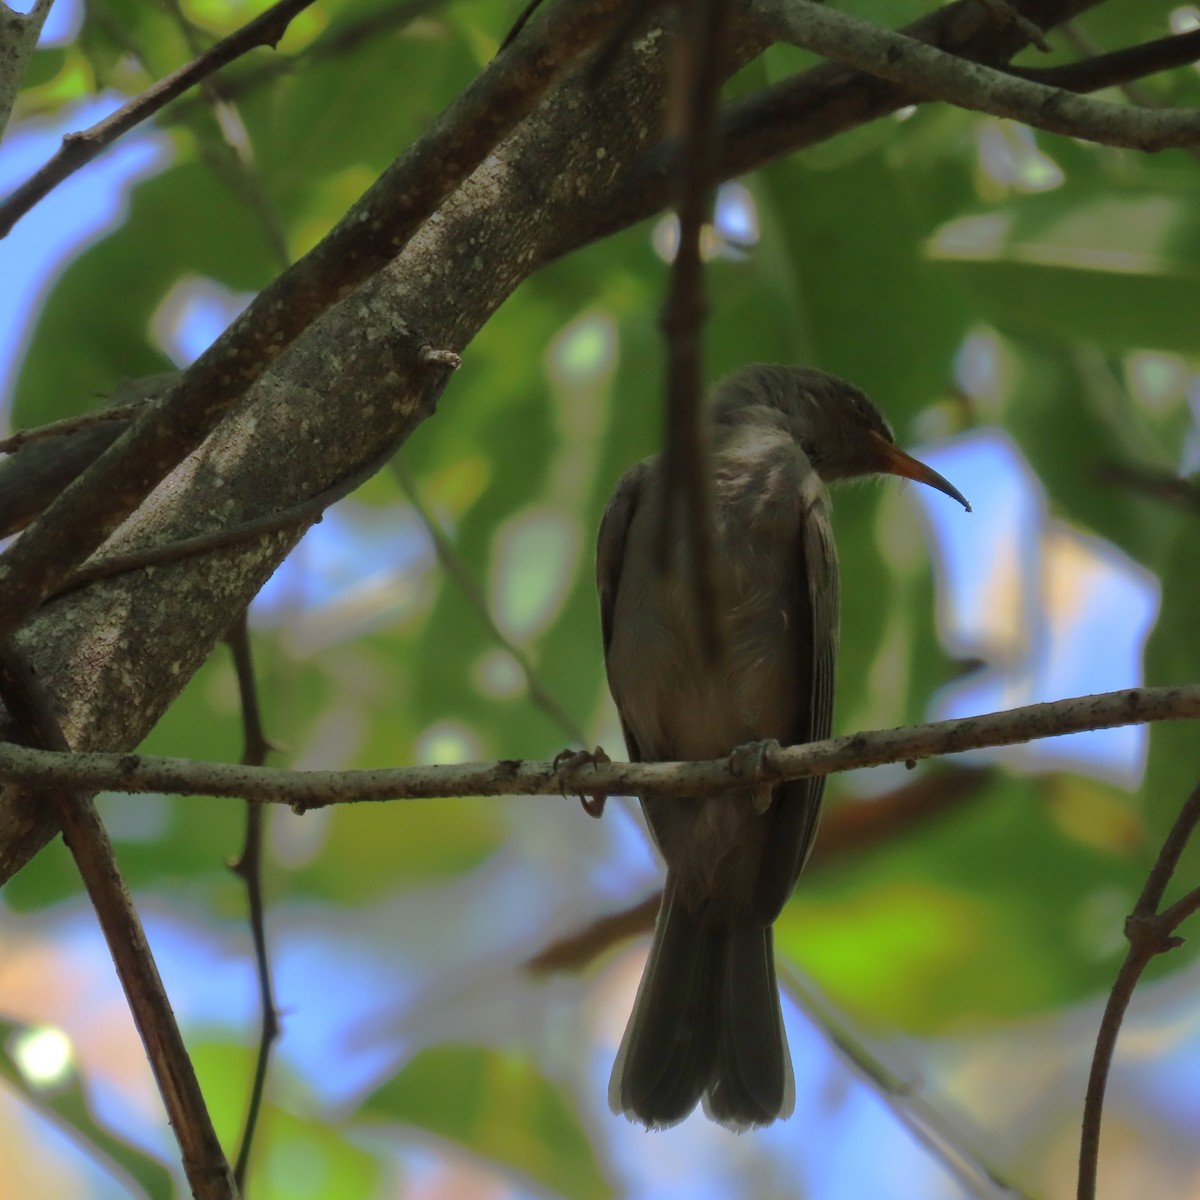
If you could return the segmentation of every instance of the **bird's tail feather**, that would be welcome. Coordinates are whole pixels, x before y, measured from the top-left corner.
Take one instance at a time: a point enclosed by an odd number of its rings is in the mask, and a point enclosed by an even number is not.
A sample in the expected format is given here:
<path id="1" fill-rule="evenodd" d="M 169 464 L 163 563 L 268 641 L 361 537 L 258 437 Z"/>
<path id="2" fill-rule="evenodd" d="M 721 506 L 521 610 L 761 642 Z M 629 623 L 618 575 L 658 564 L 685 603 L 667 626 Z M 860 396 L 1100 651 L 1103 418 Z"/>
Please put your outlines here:
<path id="1" fill-rule="evenodd" d="M 774 961 L 772 928 L 747 925 L 734 928 L 726 940 L 721 1009 L 718 1019 L 717 1061 L 714 1080 L 705 1097 L 705 1110 L 711 1119 L 738 1131 L 791 1116 L 795 1101 L 794 1078 L 780 1004 Z"/>
<path id="2" fill-rule="evenodd" d="M 717 1051 L 717 1020 L 723 937 L 705 932 L 673 896 L 669 881 L 656 922 L 653 942 L 628 1025 L 615 1062 L 609 1089 L 609 1107 L 653 1129 L 678 1124 L 693 1110 L 712 1077 Z"/>
<path id="3" fill-rule="evenodd" d="M 664 1128 L 685 1119 L 703 1095 L 709 1116 L 739 1131 L 789 1115 L 794 1105 L 794 1084 L 776 986 L 771 929 L 751 923 L 716 932 L 706 931 L 676 899 L 668 879 L 647 964 L 613 1070 L 609 1091 L 609 1108 L 651 1128 Z"/>

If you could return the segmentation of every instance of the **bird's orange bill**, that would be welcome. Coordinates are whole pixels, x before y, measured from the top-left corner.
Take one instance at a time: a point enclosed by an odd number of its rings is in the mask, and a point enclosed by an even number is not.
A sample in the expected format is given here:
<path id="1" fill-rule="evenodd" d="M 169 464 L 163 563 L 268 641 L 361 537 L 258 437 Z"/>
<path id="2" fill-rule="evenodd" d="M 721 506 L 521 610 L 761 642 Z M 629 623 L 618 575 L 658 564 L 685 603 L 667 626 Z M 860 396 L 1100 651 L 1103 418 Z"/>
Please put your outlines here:
<path id="1" fill-rule="evenodd" d="M 881 459 L 879 471 L 911 479 L 940 491 L 961 503 L 967 512 L 971 512 L 971 506 L 964 496 L 947 480 L 931 468 L 908 454 L 879 434 L 872 434 L 876 440 Z"/>

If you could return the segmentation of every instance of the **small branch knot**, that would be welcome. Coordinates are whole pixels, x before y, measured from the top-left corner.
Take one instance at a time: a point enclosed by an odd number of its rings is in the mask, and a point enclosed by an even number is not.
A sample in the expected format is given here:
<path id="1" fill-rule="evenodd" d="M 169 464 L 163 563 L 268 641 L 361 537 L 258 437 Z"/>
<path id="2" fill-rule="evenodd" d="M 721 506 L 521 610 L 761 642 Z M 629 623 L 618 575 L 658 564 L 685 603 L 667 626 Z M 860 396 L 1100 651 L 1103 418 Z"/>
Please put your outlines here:
<path id="1" fill-rule="evenodd" d="M 461 365 L 461 356 L 454 351 L 436 348 L 428 344 L 424 344 L 418 349 L 417 356 L 419 361 L 430 364 L 444 366 L 451 370 L 457 370 Z"/>
<path id="2" fill-rule="evenodd" d="M 1144 914 L 1134 913 L 1126 918 L 1124 929 L 1125 935 L 1133 948 L 1138 954 L 1147 959 L 1180 947 L 1186 939 L 1173 933 L 1173 922 L 1164 914 Z"/>

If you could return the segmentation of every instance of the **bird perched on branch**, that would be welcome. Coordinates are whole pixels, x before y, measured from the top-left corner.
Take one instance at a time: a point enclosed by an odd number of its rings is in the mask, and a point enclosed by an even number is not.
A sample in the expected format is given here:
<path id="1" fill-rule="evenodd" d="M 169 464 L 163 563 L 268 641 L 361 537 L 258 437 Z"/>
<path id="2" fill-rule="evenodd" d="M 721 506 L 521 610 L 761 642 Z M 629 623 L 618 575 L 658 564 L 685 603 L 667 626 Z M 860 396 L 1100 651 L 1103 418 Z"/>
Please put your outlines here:
<path id="1" fill-rule="evenodd" d="M 882 414 L 861 391 L 839 378 L 808 368 L 753 364 L 719 382 L 707 408 L 712 531 L 712 578 L 720 649 L 711 653 L 693 582 L 690 542 L 678 520 L 662 541 L 666 485 L 662 460 L 650 458 L 624 473 L 604 514 L 598 538 L 597 574 L 607 675 L 632 761 L 695 760 L 814 740 L 830 735 L 838 622 L 838 575 L 826 484 L 874 474 L 894 474 L 924 483 L 971 507 L 947 480 L 897 447 Z M 611 1077 L 609 1106 L 652 1129 L 684 1119 L 702 1099 L 709 1117 L 735 1130 L 765 1125 L 792 1112 L 794 1084 L 776 983 L 772 928 L 809 854 L 817 827 L 823 777 L 756 786 L 751 776 L 745 788 L 702 797 L 643 797 L 643 812 L 668 870 L 650 954 Z"/>

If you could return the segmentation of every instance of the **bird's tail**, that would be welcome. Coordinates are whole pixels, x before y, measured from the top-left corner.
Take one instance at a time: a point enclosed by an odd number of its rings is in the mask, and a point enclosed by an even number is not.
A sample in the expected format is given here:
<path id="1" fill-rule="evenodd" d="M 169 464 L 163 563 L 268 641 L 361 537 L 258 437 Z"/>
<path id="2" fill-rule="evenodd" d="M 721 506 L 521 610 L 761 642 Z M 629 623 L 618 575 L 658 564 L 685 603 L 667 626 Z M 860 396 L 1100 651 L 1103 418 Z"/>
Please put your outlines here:
<path id="1" fill-rule="evenodd" d="M 796 1102 L 793 1069 L 782 1017 L 775 969 L 772 927 L 750 924 L 736 927 L 726 935 L 715 1075 L 704 1099 L 705 1112 L 716 1122 L 738 1131 L 790 1117 Z"/>
<path id="2" fill-rule="evenodd" d="M 685 1119 L 702 1097 L 709 1117 L 738 1131 L 790 1115 L 794 1104 L 794 1083 L 777 991 L 771 929 L 750 923 L 715 932 L 705 930 L 675 897 L 668 879 L 647 964 L 613 1070 L 609 1091 L 609 1108 L 651 1128 L 664 1128 Z"/>

